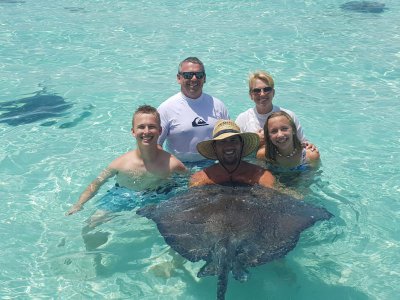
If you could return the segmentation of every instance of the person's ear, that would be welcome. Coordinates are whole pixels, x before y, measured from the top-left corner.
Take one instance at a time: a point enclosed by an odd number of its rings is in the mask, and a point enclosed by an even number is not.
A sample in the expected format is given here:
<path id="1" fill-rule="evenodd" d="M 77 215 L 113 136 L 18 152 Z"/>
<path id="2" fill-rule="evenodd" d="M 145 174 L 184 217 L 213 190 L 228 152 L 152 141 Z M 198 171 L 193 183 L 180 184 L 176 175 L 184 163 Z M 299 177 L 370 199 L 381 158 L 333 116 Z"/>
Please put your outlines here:
<path id="1" fill-rule="evenodd" d="M 133 127 L 131 129 L 132 136 L 135 137 L 136 137 L 136 134 Z"/>
<path id="2" fill-rule="evenodd" d="M 254 101 L 253 98 L 253 91 L 252 93 L 253 87 L 250 87 L 249 85 L 249 91 L 248 89 L 250 99 Z"/>

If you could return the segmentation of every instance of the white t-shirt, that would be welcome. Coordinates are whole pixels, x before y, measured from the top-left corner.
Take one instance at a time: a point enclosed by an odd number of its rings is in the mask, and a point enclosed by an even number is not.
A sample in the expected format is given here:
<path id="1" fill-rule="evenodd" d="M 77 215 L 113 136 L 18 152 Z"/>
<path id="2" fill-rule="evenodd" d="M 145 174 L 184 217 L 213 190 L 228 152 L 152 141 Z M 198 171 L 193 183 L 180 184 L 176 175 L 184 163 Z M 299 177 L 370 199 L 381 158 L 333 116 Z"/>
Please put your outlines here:
<path id="1" fill-rule="evenodd" d="M 209 95 L 204 93 L 197 99 L 191 99 L 179 92 L 162 103 L 158 108 L 161 119 L 162 132 L 159 138 L 158 142 L 161 146 L 166 140 L 166 149 L 182 161 L 197 161 L 205 159 L 197 151 L 196 146 L 198 142 L 211 139 L 214 126 L 218 119 L 229 119 L 228 111 L 222 101 Z"/>
<path id="2" fill-rule="evenodd" d="M 263 129 L 265 123 L 268 117 L 274 112 L 283 111 L 289 114 L 293 120 L 296 126 L 297 130 L 297 136 L 301 142 L 307 141 L 302 128 L 296 116 L 292 111 L 273 105 L 272 111 L 266 114 L 259 114 L 255 107 L 249 109 L 243 113 L 239 114 L 235 122 L 240 128 L 242 132 L 257 132 L 261 129 Z"/>

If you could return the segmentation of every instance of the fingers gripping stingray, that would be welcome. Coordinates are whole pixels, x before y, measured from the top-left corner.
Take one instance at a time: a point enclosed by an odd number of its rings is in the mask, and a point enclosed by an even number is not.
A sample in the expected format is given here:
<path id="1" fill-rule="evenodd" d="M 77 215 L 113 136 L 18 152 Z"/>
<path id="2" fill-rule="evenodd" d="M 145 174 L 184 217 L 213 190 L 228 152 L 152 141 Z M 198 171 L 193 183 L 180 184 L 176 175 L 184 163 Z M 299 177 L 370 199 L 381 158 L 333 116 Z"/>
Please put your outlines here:
<path id="1" fill-rule="evenodd" d="M 301 232 L 318 221 L 328 219 L 332 216 L 326 209 L 303 202 L 271 189 L 259 187 L 240 187 L 205 186 L 192 188 L 184 195 L 177 196 L 157 205 L 150 205 L 137 211 L 137 213 L 154 221 L 167 244 L 184 257 L 193 262 L 204 260 L 205 264 L 198 273 L 199 277 L 215 275 L 218 279 L 217 298 L 223 300 L 227 287 L 228 275 L 231 270 L 235 279 L 242 281 L 247 279 L 248 268 L 260 265 L 284 256 L 295 247 Z"/>

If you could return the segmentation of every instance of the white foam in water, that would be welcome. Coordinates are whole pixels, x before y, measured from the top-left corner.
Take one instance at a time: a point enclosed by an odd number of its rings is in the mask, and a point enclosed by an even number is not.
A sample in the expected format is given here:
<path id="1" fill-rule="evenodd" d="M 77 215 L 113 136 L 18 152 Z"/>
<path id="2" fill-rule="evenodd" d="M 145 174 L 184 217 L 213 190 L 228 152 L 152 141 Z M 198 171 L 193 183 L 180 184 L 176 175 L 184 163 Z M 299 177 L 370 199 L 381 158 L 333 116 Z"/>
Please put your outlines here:
<path id="1" fill-rule="evenodd" d="M 158 256 L 159 263 L 170 262 L 171 257 L 165 253 L 166 247 L 154 224 L 132 212 L 123 212 L 96 230 L 111 233 L 107 242 L 95 250 L 86 250 L 81 234 L 85 221 L 96 210 L 95 203 L 114 183 L 109 181 L 80 213 L 68 217 L 64 215 L 90 181 L 114 158 L 135 145 L 130 132 L 132 114 L 139 104 L 157 105 L 180 89 L 176 79 L 178 63 L 187 56 L 197 56 L 204 62 L 207 74 L 205 91 L 225 101 L 233 120 L 241 112 L 253 106 L 248 94 L 247 77 L 252 70 L 263 69 L 274 75 L 276 91 L 274 103 L 294 111 L 299 118 L 307 137 L 320 148 L 323 166 L 315 178 L 299 180 L 300 190 L 308 201 L 324 206 L 336 216 L 331 222 L 314 226 L 304 233 L 296 247 L 285 259 L 255 268 L 246 284 L 230 280 L 228 299 L 395 299 L 400 294 L 399 204 L 399 129 L 400 109 L 399 33 L 400 5 L 395 1 L 385 1 L 387 10 L 379 14 L 352 13 L 339 8 L 346 1 L 244 1 L 234 0 L 210 1 L 61 1 L 21 1 L 0 1 L 1 18 L 0 23 L 0 119 L 7 110 L 3 103 L 33 96 L 40 91 L 59 96 L 73 106 L 64 114 L 31 123 L 14 126 L 0 122 L 0 197 L 2 205 L 0 212 L 1 281 L 0 298 L 214 299 L 216 290 L 215 278 L 192 279 L 198 267 L 190 264 L 162 277 L 148 271 L 153 264 L 150 258 Z"/>

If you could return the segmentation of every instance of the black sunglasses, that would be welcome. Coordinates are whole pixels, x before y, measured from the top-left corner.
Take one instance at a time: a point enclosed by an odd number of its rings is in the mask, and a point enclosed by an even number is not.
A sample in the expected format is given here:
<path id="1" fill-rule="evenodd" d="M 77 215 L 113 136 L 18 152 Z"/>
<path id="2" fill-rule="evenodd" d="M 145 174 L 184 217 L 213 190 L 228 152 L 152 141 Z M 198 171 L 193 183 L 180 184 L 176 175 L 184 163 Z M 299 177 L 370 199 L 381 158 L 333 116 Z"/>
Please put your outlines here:
<path id="1" fill-rule="evenodd" d="M 266 87 L 262 88 L 255 88 L 251 90 L 252 93 L 257 94 L 261 94 L 261 90 L 262 91 L 266 94 L 271 92 L 274 89 L 271 87 Z"/>
<path id="2" fill-rule="evenodd" d="M 205 77 L 205 72 L 203 71 L 199 72 L 179 72 L 178 74 L 182 76 L 183 76 L 184 79 L 192 79 L 194 75 L 195 75 L 197 79 L 203 79 L 201 78 Z"/>

